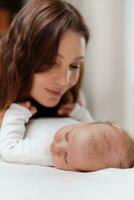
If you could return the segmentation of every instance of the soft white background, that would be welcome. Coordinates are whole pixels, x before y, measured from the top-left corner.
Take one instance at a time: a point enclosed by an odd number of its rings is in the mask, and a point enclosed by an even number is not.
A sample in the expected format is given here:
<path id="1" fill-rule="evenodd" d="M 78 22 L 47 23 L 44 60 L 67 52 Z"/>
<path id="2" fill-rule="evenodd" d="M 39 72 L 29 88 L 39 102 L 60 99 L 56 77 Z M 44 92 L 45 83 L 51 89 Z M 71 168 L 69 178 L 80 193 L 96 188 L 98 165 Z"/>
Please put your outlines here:
<path id="1" fill-rule="evenodd" d="M 91 37 L 87 52 L 86 60 L 85 79 L 83 85 L 84 91 L 85 91 L 88 103 L 88 107 L 91 111 L 93 115 L 96 120 L 110 120 L 116 122 L 121 125 L 128 129 L 132 132 L 134 132 L 134 104 L 133 106 L 134 99 L 133 76 L 133 72 L 134 64 L 133 60 L 134 38 L 133 30 L 134 24 L 133 20 L 134 2 L 133 0 L 68 0 L 80 10 L 84 17 L 90 29 Z"/>

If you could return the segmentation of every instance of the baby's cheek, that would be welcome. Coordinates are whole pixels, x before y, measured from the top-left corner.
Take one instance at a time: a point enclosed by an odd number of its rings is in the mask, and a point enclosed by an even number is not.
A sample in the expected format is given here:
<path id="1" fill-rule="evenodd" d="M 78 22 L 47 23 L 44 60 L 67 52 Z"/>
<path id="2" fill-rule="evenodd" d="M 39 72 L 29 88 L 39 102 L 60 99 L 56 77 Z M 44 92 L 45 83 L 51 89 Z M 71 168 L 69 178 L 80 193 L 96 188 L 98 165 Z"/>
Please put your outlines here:
<path id="1" fill-rule="evenodd" d="M 53 159 L 53 163 L 55 168 L 60 169 L 67 170 L 67 166 L 65 162 L 64 163 L 64 158 L 63 160 L 62 156 L 56 155 L 52 155 Z"/>

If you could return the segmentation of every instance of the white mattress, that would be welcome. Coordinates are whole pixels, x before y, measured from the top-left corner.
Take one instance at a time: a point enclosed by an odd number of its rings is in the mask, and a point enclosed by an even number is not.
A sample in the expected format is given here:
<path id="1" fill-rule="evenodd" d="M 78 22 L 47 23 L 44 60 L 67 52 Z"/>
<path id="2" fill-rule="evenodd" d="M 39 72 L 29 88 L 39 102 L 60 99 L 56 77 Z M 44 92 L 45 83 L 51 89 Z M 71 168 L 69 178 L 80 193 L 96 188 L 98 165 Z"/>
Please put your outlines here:
<path id="1" fill-rule="evenodd" d="M 69 172 L 55 169 L 55 168 L 35 166 L 14 164 L 6 163 L 0 161 L 0 200 L 134 200 L 134 168 L 130 169 L 111 169 L 101 170 L 93 173 L 89 173 Z"/>

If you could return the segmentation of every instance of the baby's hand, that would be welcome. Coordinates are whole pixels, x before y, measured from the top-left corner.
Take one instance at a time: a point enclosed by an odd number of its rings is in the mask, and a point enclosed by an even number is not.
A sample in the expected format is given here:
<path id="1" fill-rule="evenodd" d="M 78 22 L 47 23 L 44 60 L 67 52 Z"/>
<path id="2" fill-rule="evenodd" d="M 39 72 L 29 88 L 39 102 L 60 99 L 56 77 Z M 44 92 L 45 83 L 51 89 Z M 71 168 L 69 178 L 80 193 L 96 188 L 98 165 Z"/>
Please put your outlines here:
<path id="1" fill-rule="evenodd" d="M 32 106 L 31 102 L 27 101 L 25 102 L 19 103 L 20 105 L 28 109 L 32 114 L 33 116 L 37 111 L 37 110 L 35 106 Z"/>

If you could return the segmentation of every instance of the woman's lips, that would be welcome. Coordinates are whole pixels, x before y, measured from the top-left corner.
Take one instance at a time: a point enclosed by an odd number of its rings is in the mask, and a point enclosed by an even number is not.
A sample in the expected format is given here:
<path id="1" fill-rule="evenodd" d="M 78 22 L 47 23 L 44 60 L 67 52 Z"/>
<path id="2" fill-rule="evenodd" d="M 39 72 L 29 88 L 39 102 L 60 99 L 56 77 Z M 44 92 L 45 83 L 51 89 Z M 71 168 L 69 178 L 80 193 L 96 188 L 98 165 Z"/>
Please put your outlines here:
<path id="1" fill-rule="evenodd" d="M 45 88 L 46 91 L 50 94 L 54 96 L 60 96 L 61 94 L 61 92 L 59 91 L 52 90 Z"/>

